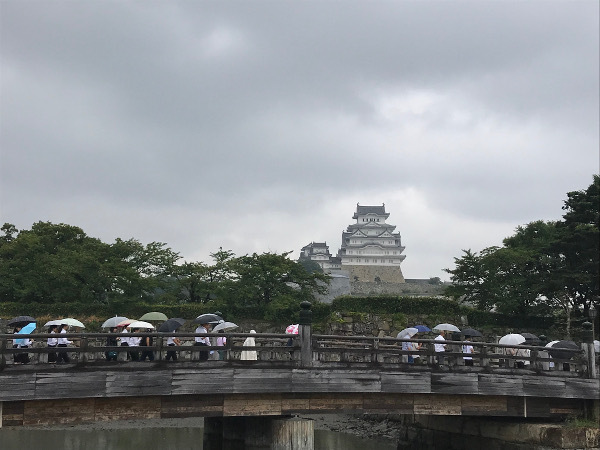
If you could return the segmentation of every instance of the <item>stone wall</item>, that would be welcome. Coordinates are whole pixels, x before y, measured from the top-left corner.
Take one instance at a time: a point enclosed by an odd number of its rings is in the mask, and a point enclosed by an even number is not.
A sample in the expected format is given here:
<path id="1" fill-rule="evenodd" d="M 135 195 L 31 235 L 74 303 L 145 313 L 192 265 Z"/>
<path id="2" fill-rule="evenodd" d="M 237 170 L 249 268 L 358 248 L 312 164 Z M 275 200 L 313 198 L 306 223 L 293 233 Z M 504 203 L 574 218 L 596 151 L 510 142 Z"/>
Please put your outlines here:
<path id="1" fill-rule="evenodd" d="M 405 296 L 434 296 L 441 295 L 446 285 L 439 284 L 419 283 L 398 283 L 350 281 L 351 289 L 351 295 L 358 296 L 373 296 L 387 294 Z"/>
<path id="2" fill-rule="evenodd" d="M 392 283 L 404 283 L 405 281 L 400 266 L 395 267 L 393 266 L 385 266 L 351 265 L 347 265 L 342 267 L 349 275 L 350 281 L 371 282 L 375 282 L 378 278 L 381 282 Z"/>

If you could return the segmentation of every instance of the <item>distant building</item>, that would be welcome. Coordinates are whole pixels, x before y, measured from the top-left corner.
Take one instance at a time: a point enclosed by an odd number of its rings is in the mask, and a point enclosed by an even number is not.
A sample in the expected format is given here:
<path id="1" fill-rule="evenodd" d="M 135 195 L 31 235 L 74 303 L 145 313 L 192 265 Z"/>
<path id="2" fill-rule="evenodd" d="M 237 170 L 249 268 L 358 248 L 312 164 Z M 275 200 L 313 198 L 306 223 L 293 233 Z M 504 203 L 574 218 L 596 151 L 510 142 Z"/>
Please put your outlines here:
<path id="1" fill-rule="evenodd" d="M 366 282 L 405 283 L 400 264 L 406 257 L 402 254 L 405 248 L 401 243 L 400 232 L 394 232 L 396 226 L 385 223 L 390 214 L 385 211 L 385 203 L 380 206 L 362 206 L 357 204 L 356 211 L 353 216 L 357 223 L 349 225 L 342 235 L 342 245 L 338 253 L 341 263 L 341 268 L 349 274 L 351 281 Z"/>
<path id="2" fill-rule="evenodd" d="M 318 263 L 323 270 L 327 272 L 334 270 L 340 270 L 341 266 L 341 262 L 339 257 L 333 257 L 329 251 L 329 247 L 325 242 L 321 243 L 317 242 L 312 242 L 301 249 L 300 259 L 309 259 Z"/>

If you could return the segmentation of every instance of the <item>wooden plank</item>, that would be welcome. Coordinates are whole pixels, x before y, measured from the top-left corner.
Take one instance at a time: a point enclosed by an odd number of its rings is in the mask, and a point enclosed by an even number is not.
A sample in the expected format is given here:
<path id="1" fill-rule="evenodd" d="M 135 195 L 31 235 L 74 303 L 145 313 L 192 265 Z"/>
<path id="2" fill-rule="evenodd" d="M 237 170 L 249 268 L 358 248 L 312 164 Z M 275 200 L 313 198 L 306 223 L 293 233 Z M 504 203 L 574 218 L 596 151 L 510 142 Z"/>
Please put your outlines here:
<path id="1" fill-rule="evenodd" d="M 467 395 L 463 395 L 461 398 L 461 407 L 463 415 L 505 415 L 507 411 L 507 397 L 503 396 L 489 396 Z"/>
<path id="2" fill-rule="evenodd" d="M 564 397 L 566 392 L 565 378 L 532 376 L 523 376 L 522 379 L 523 391 L 523 395 L 531 397 L 542 397 L 553 396 Z"/>
<path id="3" fill-rule="evenodd" d="M 121 398 L 102 398 L 94 399 L 95 403 L 94 416 L 96 421 L 130 420 L 137 419 L 151 419 L 160 418 L 161 400 L 159 396 L 147 396 L 145 397 L 129 398 L 125 399 Z"/>
<path id="4" fill-rule="evenodd" d="M 2 403 L 2 426 L 18 426 L 23 425 L 24 405 L 26 401 L 6 401 Z"/>
<path id="5" fill-rule="evenodd" d="M 586 399 L 597 400 L 600 398 L 600 384 L 597 379 L 568 378 L 565 380 L 565 389 L 564 398 L 571 398 Z"/>
<path id="6" fill-rule="evenodd" d="M 358 414 L 362 413 L 363 405 L 363 399 L 362 394 L 353 394 L 347 393 L 345 394 L 319 394 L 311 395 L 310 402 L 310 409 L 314 412 L 320 412 L 329 411 L 333 412 L 346 411 L 353 411 Z"/>
<path id="7" fill-rule="evenodd" d="M 282 394 L 281 403 L 281 408 L 282 414 L 306 413 L 310 413 L 310 394 Z"/>
<path id="8" fill-rule="evenodd" d="M 234 371 L 231 367 L 227 369 L 183 370 L 175 370 L 172 374 L 172 394 L 176 395 L 193 394 L 224 394 L 233 392 L 233 377 Z"/>
<path id="9" fill-rule="evenodd" d="M 0 401 L 22 400 L 33 399 L 35 398 L 35 384 L 37 376 L 36 372 L 30 373 L 20 373 L 7 374 L 0 376 Z"/>
<path id="10" fill-rule="evenodd" d="M 252 370 L 244 369 L 235 369 L 233 375 L 233 393 L 258 393 L 262 392 L 269 393 L 273 392 L 286 393 L 293 392 L 292 385 L 292 371 L 285 369 L 256 369 Z"/>
<path id="11" fill-rule="evenodd" d="M 163 395 L 167 395 L 171 394 L 171 373 L 168 371 L 156 371 L 144 372 L 137 371 L 133 372 L 111 372 L 106 375 L 106 396 L 110 397 L 119 396 L 126 396 Z"/>
<path id="12" fill-rule="evenodd" d="M 223 412 L 223 416 L 239 416 L 250 415 L 254 416 L 269 415 L 281 415 L 281 396 L 277 394 L 269 395 L 262 394 L 260 395 L 244 395 L 237 394 L 224 397 Z"/>
<path id="13" fill-rule="evenodd" d="M 478 384 L 479 378 L 477 373 L 433 373 L 431 376 L 431 392 L 439 394 L 478 394 Z"/>
<path id="14" fill-rule="evenodd" d="M 431 393 L 431 373 L 417 373 L 395 372 L 382 372 L 380 376 L 381 380 L 381 391 L 391 393 Z"/>
<path id="15" fill-rule="evenodd" d="M 373 414 L 377 413 L 384 414 L 392 413 L 393 414 L 408 414 L 412 415 L 414 412 L 414 395 L 410 394 L 399 394 L 395 393 L 387 394 L 373 394 L 365 393 L 363 396 L 363 407 L 365 412 Z"/>
<path id="16" fill-rule="evenodd" d="M 319 370 L 301 370 L 297 369 L 293 371 L 293 388 L 294 392 L 379 392 L 381 388 L 380 374 L 371 372 L 361 371 Z"/>
<path id="17" fill-rule="evenodd" d="M 223 414 L 223 405 L 224 399 L 223 395 L 178 395 L 174 396 L 165 396 L 161 398 L 161 418 L 194 417 L 219 416 Z"/>
<path id="18" fill-rule="evenodd" d="M 485 374 L 479 374 L 479 395 L 498 395 L 521 396 L 523 395 L 523 387 L 522 378 L 517 376 L 509 375 Z"/>
<path id="19" fill-rule="evenodd" d="M 94 398 L 88 398 L 90 399 L 46 400 L 29 401 L 25 403 L 23 425 L 39 425 L 62 424 L 70 424 L 94 422 Z"/>
<path id="20" fill-rule="evenodd" d="M 106 374 L 99 372 L 92 372 L 78 373 L 77 376 L 69 376 L 64 373 L 59 372 L 51 373 L 39 373 L 36 383 L 36 391 L 35 395 L 37 399 L 71 398 L 92 397 L 97 397 L 104 396 L 106 391 Z"/>
<path id="21" fill-rule="evenodd" d="M 414 400 L 414 414 L 437 415 L 461 415 L 462 411 L 461 399 L 460 396 L 452 395 L 428 394 L 421 394 L 419 395 L 415 395 Z"/>

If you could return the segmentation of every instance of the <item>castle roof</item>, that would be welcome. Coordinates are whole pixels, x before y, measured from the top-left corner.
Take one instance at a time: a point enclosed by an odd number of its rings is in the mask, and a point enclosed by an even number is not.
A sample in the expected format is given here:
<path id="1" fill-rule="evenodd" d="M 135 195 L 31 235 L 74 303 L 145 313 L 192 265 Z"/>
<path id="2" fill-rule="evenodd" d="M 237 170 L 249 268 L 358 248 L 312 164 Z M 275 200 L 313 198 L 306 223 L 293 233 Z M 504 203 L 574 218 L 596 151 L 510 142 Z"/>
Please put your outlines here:
<path id="1" fill-rule="evenodd" d="M 379 216 L 384 216 L 385 218 L 389 217 L 389 213 L 385 213 L 385 203 L 380 206 L 362 206 L 357 203 L 357 209 L 353 216 L 353 219 L 357 219 L 360 216 L 371 214 Z"/>

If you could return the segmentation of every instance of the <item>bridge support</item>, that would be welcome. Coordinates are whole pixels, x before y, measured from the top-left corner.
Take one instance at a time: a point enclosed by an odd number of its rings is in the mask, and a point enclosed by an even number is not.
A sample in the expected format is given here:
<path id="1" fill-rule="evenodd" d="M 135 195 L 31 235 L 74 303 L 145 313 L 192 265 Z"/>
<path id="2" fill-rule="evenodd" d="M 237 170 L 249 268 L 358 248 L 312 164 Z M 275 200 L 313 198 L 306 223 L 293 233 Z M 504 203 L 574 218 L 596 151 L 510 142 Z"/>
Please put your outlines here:
<path id="1" fill-rule="evenodd" d="M 312 420 L 287 417 L 266 417 L 219 417 L 205 418 L 204 427 L 204 450 L 314 450 L 314 424 Z"/>
<path id="2" fill-rule="evenodd" d="M 0 429 L 1 429 L 3 425 L 2 424 L 2 416 L 3 416 L 2 412 L 3 412 L 2 410 L 3 402 L 0 401 Z"/>

